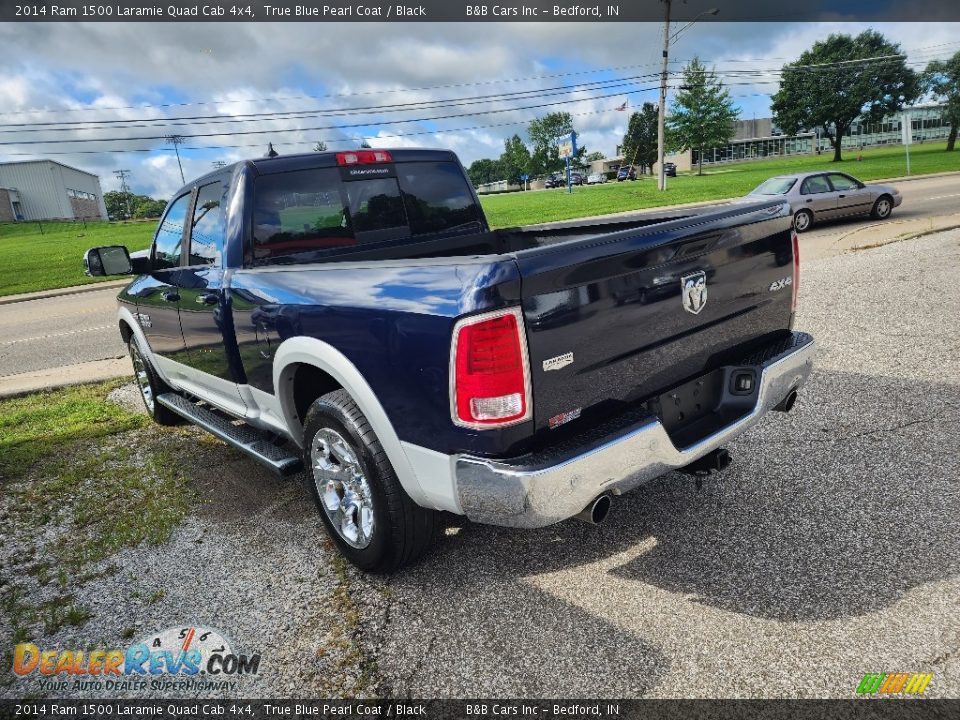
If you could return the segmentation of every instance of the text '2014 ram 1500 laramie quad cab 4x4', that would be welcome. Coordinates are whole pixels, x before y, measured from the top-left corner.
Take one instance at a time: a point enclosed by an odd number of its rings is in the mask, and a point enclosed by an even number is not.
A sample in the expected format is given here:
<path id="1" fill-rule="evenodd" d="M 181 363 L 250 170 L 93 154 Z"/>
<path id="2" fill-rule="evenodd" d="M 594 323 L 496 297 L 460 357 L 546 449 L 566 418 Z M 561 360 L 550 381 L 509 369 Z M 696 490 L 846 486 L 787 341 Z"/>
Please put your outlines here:
<path id="1" fill-rule="evenodd" d="M 177 193 L 165 210 L 149 252 L 130 256 L 124 247 L 93 248 L 84 259 L 90 275 L 136 274 L 119 297 L 119 323 L 147 409 L 158 423 L 193 422 L 283 475 L 303 470 L 327 530 L 343 554 L 363 570 L 390 571 L 420 556 L 431 542 L 442 510 L 474 521 L 532 529 L 576 516 L 599 522 L 615 496 L 673 469 L 720 469 L 725 463 L 724 445 L 772 409 L 789 410 L 810 371 L 814 345 L 810 335 L 792 331 L 800 263 L 788 205 L 775 200 L 712 209 L 693 215 L 621 218 L 490 231 L 462 165 L 450 151 L 404 149 L 317 153 L 242 161 L 200 178 Z"/>

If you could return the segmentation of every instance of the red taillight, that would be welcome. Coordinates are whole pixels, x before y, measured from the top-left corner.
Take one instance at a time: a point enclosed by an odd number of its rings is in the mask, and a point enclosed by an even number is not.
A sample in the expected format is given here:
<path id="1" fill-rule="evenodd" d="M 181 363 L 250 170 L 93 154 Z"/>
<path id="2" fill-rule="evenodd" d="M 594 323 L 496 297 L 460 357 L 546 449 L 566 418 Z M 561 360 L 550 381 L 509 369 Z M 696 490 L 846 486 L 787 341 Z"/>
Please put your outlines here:
<path id="1" fill-rule="evenodd" d="M 364 164 L 375 164 L 392 162 L 392 157 L 389 151 L 383 150 L 371 150 L 367 149 L 347 152 L 338 152 L 336 155 L 337 164 L 340 166 Z"/>
<path id="2" fill-rule="evenodd" d="M 799 242 L 798 235 L 795 230 L 792 233 L 793 259 L 793 270 L 791 306 L 791 311 L 796 313 L 798 293 L 800 280 L 800 265 Z"/>
<path id="3" fill-rule="evenodd" d="M 455 424 L 467 427 L 482 428 L 508 425 L 527 420 L 532 415 L 527 355 L 520 310 L 516 308 L 466 319 L 457 323 L 454 329 L 451 365 L 451 412 Z"/>

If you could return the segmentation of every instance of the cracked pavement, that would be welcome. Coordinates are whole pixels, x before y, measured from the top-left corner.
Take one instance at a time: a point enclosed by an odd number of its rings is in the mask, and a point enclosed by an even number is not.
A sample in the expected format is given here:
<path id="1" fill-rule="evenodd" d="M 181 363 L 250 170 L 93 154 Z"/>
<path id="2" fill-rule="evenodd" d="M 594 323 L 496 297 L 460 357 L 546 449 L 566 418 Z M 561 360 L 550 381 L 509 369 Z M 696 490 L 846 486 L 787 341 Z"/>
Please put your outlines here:
<path id="1" fill-rule="evenodd" d="M 960 696 L 957 651 L 960 641 L 960 525 L 960 286 L 954 274 L 960 263 L 960 232 L 953 231 L 887 246 L 803 263 L 797 328 L 814 333 L 819 347 L 814 373 L 791 414 L 773 414 L 731 446 L 734 465 L 697 488 L 693 479 L 673 473 L 615 501 L 609 520 L 598 528 L 571 521 L 532 532 L 468 524 L 453 528 L 424 562 L 386 580 L 352 575 L 360 602 L 368 654 L 376 659 L 382 690 L 409 697 L 851 697 L 864 672 L 933 671 L 928 697 Z"/>

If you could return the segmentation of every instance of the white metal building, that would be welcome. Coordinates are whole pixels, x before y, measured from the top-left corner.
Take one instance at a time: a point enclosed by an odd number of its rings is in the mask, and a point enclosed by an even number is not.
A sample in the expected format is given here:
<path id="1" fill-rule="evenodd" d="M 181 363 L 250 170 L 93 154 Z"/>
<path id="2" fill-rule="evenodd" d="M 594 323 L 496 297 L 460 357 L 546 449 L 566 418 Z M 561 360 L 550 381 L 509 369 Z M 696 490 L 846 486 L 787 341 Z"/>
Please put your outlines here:
<path id="1" fill-rule="evenodd" d="M 0 162 L 0 220 L 107 219 L 107 214 L 98 176 L 51 160 L 32 160 L 20 162 Z"/>

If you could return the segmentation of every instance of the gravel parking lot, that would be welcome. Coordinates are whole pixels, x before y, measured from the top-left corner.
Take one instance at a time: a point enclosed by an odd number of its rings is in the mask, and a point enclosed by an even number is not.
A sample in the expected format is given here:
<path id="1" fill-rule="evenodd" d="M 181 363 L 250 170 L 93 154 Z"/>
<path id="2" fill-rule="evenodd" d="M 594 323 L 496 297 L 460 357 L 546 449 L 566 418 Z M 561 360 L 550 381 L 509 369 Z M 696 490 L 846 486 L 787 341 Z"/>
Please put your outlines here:
<path id="1" fill-rule="evenodd" d="M 139 633 L 192 622 L 220 628 L 242 648 L 262 652 L 261 673 L 220 694 L 230 697 L 384 694 L 414 697 L 851 697 L 864 672 L 933 671 L 927 696 L 960 697 L 960 530 L 960 282 L 960 231 L 804 263 L 797 327 L 815 334 L 819 347 L 814 374 L 791 414 L 773 414 L 730 448 L 735 463 L 698 487 L 690 477 L 672 473 L 615 502 L 609 521 L 597 528 L 572 521 L 533 532 L 465 524 L 453 528 L 423 563 L 389 578 L 362 576 L 333 558 L 307 493 L 293 482 L 276 480 L 226 447 L 207 448 L 190 475 L 202 499 L 168 544 L 125 551 L 109 560 L 115 572 L 86 584 L 81 593 L 95 614 L 84 627 L 65 627 L 43 642 L 49 646 L 89 645 L 90 639 L 121 647 L 124 627 Z M 130 591 L 138 587 L 164 591 L 149 603 Z M 0 695 L 23 695 L 21 680 L 0 691 Z M 198 443 L 196 430 L 182 436 Z"/>

